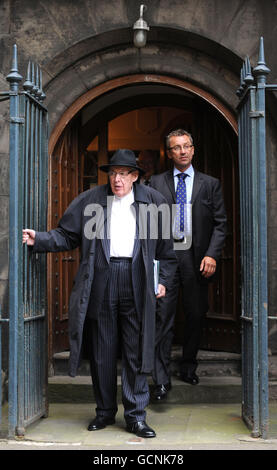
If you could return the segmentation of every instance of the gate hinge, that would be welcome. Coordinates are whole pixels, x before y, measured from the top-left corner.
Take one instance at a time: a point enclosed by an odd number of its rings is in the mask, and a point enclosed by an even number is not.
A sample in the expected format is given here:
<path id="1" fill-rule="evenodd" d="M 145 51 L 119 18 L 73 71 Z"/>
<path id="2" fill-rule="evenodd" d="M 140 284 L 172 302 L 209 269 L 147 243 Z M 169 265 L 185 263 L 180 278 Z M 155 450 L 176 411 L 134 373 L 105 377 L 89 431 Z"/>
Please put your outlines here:
<path id="1" fill-rule="evenodd" d="M 21 117 L 11 117 L 10 120 L 11 123 L 22 124 L 26 123 L 25 122 L 25 118 Z"/>
<path id="2" fill-rule="evenodd" d="M 264 117 L 265 115 L 264 111 L 250 111 L 249 113 L 249 117 L 251 118 L 255 118 Z"/>

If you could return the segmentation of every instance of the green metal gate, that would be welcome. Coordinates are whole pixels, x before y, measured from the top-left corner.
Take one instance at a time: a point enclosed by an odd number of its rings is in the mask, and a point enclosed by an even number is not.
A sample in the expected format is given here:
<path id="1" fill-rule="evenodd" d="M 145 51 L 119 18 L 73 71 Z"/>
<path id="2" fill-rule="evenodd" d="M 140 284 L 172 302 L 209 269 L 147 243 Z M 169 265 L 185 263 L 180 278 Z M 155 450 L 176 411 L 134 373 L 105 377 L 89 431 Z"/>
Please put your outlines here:
<path id="1" fill-rule="evenodd" d="M 267 437 L 268 429 L 268 328 L 267 254 L 267 192 L 266 176 L 267 172 L 265 106 L 265 96 L 266 90 L 277 90 L 277 85 L 266 85 L 266 77 L 270 70 L 265 64 L 263 38 L 261 38 L 258 65 L 252 71 L 249 59 L 245 59 L 241 72 L 241 82 L 238 94 L 240 101 L 238 108 L 239 136 L 240 203 L 241 207 L 241 258 L 242 292 L 242 416 L 252 432 L 253 437 Z"/>
<path id="2" fill-rule="evenodd" d="M 3 321 L 9 324 L 9 357 L 8 430 L 9 436 L 24 435 L 25 429 L 30 423 L 47 414 L 47 314 L 46 255 L 41 255 L 39 261 L 27 246 L 22 246 L 22 229 L 31 227 L 39 231 L 47 230 L 48 158 L 48 120 L 47 111 L 43 103 L 46 95 L 42 92 L 40 67 L 29 62 L 26 80 L 21 91 L 18 86 L 22 79 L 18 71 L 16 44 L 13 48 L 12 67 L 7 79 L 10 85 L 10 91 L 0 93 L 0 100 L 9 99 L 10 119 L 10 159 L 9 254 L 9 316 L 0 321 L 0 328 Z"/>
<path id="3" fill-rule="evenodd" d="M 13 67 L 7 78 L 10 84 L 10 91 L 0 93 L 0 100 L 10 100 L 10 199 L 9 288 L 9 316 L 0 319 L 0 369 L 1 365 L 1 324 L 6 321 L 9 326 L 9 436 L 24 435 L 26 426 L 40 417 L 47 415 L 47 328 L 46 255 L 40 255 L 39 261 L 26 246 L 22 247 L 22 228 L 30 227 L 40 231 L 47 230 L 47 170 L 48 154 L 47 148 L 48 130 L 47 110 L 43 104 L 45 96 L 41 88 L 41 73 L 38 67 L 30 63 L 22 91 L 18 88 L 22 78 L 18 72 L 16 46 L 13 47 Z M 249 59 L 245 60 L 241 73 L 241 85 L 238 91 L 240 102 L 238 107 L 239 125 L 239 159 L 241 214 L 242 290 L 242 416 L 252 430 L 252 436 L 267 438 L 268 429 L 268 379 L 267 246 L 266 156 L 265 133 L 265 94 L 267 90 L 277 90 L 277 85 L 266 85 L 266 77 L 269 72 L 264 59 L 263 39 L 261 38 L 258 64 L 252 71 Z"/>

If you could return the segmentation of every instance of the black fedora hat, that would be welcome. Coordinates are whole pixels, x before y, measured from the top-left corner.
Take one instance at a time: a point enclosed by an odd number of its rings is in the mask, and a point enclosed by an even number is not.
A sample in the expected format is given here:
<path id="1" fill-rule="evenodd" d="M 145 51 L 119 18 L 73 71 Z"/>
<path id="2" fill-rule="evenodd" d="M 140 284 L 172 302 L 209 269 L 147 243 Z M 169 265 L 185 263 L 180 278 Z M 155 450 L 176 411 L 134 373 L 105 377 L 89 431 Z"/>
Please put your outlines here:
<path id="1" fill-rule="evenodd" d="M 105 172 L 109 171 L 111 167 L 116 166 L 121 166 L 121 167 L 125 166 L 131 168 L 140 172 L 140 174 L 144 174 L 145 172 L 138 166 L 137 165 L 136 161 L 136 157 L 133 151 L 126 149 L 118 149 L 113 155 L 110 160 L 109 164 L 107 164 L 100 166 L 100 169 Z"/>

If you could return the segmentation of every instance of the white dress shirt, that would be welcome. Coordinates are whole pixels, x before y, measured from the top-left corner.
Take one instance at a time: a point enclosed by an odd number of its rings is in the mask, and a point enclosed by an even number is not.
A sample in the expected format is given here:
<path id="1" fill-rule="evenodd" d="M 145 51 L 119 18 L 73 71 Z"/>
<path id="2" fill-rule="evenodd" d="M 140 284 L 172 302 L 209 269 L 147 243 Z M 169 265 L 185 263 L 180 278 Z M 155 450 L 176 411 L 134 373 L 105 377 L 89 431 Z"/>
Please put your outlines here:
<path id="1" fill-rule="evenodd" d="M 121 198 L 114 196 L 112 204 L 111 212 L 110 235 L 110 257 L 132 257 L 133 253 L 134 241 L 136 234 L 136 217 L 135 208 L 131 205 L 134 201 L 134 194 L 132 189 L 131 192 Z"/>

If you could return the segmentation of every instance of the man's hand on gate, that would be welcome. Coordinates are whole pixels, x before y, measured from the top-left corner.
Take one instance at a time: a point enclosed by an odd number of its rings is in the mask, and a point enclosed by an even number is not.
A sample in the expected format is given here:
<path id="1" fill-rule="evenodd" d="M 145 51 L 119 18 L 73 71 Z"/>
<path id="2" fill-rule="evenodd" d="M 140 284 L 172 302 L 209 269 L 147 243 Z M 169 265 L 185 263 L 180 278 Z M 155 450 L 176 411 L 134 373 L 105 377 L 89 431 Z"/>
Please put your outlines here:
<path id="1" fill-rule="evenodd" d="M 158 284 L 158 295 L 157 293 L 156 298 L 160 298 L 165 296 L 166 292 L 166 287 L 164 285 L 160 284 Z"/>
<path id="2" fill-rule="evenodd" d="M 207 278 L 211 276 L 215 273 L 216 269 L 216 260 L 210 257 L 206 256 L 205 256 L 202 261 L 200 266 L 200 270 L 205 278 Z"/>
<path id="3" fill-rule="evenodd" d="M 22 240 L 23 244 L 26 243 L 27 243 L 28 246 L 33 246 L 35 242 L 35 236 L 36 232 L 34 230 L 30 229 L 23 229 L 23 233 Z"/>

